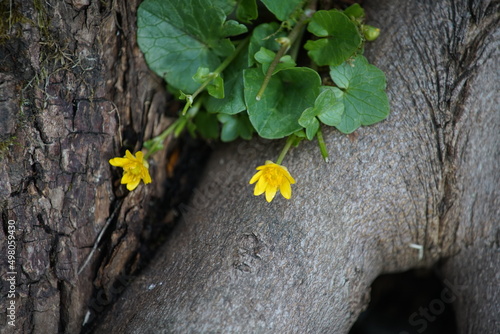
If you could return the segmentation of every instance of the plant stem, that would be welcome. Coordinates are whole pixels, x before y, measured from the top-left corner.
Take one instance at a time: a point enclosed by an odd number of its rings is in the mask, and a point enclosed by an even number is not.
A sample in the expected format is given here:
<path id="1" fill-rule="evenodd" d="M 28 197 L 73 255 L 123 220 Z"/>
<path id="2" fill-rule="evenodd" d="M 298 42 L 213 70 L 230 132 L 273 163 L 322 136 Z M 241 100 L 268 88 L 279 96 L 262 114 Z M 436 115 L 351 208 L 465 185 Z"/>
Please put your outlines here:
<path id="1" fill-rule="evenodd" d="M 210 78 L 205 81 L 190 97 L 190 100 L 193 101 L 213 80 L 214 79 L 219 76 L 236 57 L 241 51 L 247 45 L 249 41 L 249 36 L 239 43 L 239 44 L 233 53 L 229 56 L 211 73 Z M 182 114 L 183 116 L 191 105 L 188 101 L 184 107 Z"/>
<path id="2" fill-rule="evenodd" d="M 288 137 L 285 145 L 280 153 L 280 154 L 276 162 L 276 164 L 280 165 L 282 162 L 287 153 L 295 139 L 295 134 L 294 136 L 293 134 Z"/>
<path id="3" fill-rule="evenodd" d="M 301 34 L 302 29 L 309 19 L 309 16 L 303 13 L 301 17 L 288 36 L 288 40 L 285 44 L 284 42 L 274 58 L 267 71 L 263 82 L 256 96 L 256 100 L 260 100 L 266 89 L 268 85 L 272 75 L 281 58 L 283 57 L 290 47 Z"/>
<path id="4" fill-rule="evenodd" d="M 189 113 L 182 115 L 178 118 L 170 125 L 159 135 L 150 140 L 156 144 L 145 154 L 144 158 L 146 160 L 153 154 L 159 150 L 162 149 L 162 145 L 156 143 L 162 143 L 170 134 L 174 133 L 174 136 L 177 137 L 181 134 L 189 120 L 195 117 L 201 106 L 203 99 L 199 99 L 189 108 Z"/>
<path id="5" fill-rule="evenodd" d="M 225 59 L 213 73 L 215 73 L 218 75 L 229 65 L 244 48 L 244 47 L 248 45 L 250 39 L 251 38 L 247 37 L 239 43 L 239 44 L 235 50 L 229 57 Z"/>
<path id="6" fill-rule="evenodd" d="M 329 155 L 326 146 L 321 129 L 320 127 L 317 132 L 317 137 L 318 143 L 320 150 L 322 156 L 327 164 L 329 161 Z"/>

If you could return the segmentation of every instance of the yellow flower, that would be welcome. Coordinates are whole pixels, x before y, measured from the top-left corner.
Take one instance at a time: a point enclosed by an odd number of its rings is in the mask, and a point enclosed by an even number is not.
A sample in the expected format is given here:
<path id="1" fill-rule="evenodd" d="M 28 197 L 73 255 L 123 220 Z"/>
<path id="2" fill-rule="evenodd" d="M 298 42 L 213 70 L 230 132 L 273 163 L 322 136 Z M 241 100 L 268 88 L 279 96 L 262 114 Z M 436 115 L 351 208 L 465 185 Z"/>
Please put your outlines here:
<path id="1" fill-rule="evenodd" d="M 143 160 L 143 153 L 140 151 L 137 152 L 135 156 L 131 154 L 127 149 L 125 157 L 121 158 L 120 157 L 114 158 L 109 160 L 109 163 L 114 166 L 121 167 L 125 170 L 121 180 L 121 184 L 127 184 L 127 189 L 130 191 L 134 190 L 140 183 L 141 179 L 147 184 L 152 182 L 148 169 L 149 166 L 146 160 Z"/>
<path id="2" fill-rule="evenodd" d="M 294 179 L 288 171 L 286 167 L 276 164 L 268 160 L 265 164 L 256 168 L 258 171 L 251 179 L 249 183 L 252 184 L 257 182 L 254 191 L 254 195 L 258 196 L 264 193 L 267 201 L 271 202 L 275 196 L 275 195 L 279 187 L 280 192 L 284 198 L 289 199 L 291 198 L 291 184 L 295 183 Z"/>

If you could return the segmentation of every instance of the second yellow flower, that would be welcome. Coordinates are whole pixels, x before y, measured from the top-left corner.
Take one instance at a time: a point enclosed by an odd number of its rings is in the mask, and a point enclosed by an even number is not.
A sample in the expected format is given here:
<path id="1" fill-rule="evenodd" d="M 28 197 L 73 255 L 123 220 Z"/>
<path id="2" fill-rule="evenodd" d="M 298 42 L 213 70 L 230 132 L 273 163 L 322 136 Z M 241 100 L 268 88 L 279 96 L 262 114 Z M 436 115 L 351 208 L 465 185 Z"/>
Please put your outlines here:
<path id="1" fill-rule="evenodd" d="M 278 189 L 284 198 L 290 199 L 292 193 L 291 184 L 295 183 L 294 179 L 285 167 L 268 160 L 265 164 L 256 168 L 258 171 L 251 179 L 249 183 L 251 184 L 256 183 L 253 195 L 258 196 L 264 193 L 267 201 L 271 202 L 275 196 Z"/>

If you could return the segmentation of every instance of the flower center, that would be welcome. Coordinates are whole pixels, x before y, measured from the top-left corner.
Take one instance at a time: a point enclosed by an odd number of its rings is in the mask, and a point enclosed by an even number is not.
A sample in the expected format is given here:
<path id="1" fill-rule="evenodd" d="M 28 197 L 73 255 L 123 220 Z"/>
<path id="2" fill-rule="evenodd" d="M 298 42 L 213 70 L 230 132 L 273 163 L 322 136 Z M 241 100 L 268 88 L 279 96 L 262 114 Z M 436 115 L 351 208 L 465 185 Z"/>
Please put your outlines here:
<path id="1" fill-rule="evenodd" d="M 283 181 L 283 177 L 279 171 L 274 168 L 270 168 L 265 175 L 267 183 L 272 186 L 275 187 L 279 186 Z"/>
<path id="2" fill-rule="evenodd" d="M 140 165 L 136 163 L 137 164 L 135 164 L 129 169 L 130 173 L 134 174 L 135 175 L 140 175 L 141 173 L 141 167 Z"/>

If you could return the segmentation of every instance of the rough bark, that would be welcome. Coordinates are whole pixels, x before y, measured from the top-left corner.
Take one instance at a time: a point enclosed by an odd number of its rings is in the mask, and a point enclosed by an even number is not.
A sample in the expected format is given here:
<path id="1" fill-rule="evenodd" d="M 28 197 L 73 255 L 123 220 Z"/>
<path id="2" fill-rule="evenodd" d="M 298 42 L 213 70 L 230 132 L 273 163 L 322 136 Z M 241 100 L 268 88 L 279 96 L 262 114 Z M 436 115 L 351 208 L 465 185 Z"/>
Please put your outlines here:
<path id="1" fill-rule="evenodd" d="M 499 157 L 500 121 L 498 87 L 500 38 L 498 1 L 385 1 L 365 3 L 371 23 L 382 28 L 382 35 L 367 51 L 367 57 L 386 72 L 392 112 L 387 122 L 358 130 L 354 136 L 344 136 L 332 130 L 326 131 L 326 139 L 333 163 L 321 163 L 315 143 L 305 143 L 288 155 L 285 163 L 297 180 L 291 201 L 279 199 L 270 204 L 253 196 L 248 182 L 255 167 L 276 155 L 281 145 L 258 140 L 219 147 L 210 161 L 199 188 L 188 206 L 183 220 L 149 267 L 130 286 L 102 321 L 96 332 L 143 333 L 172 332 L 180 333 L 215 332 L 250 333 L 346 333 L 368 302 L 370 283 L 380 274 L 436 265 L 441 268 L 445 283 L 451 286 L 446 302 L 455 302 L 460 333 L 492 333 L 498 330 L 499 209 L 500 181 Z M 423 259 L 419 254 L 410 244 L 422 245 Z"/>
<path id="2" fill-rule="evenodd" d="M 148 203 L 162 195 L 165 177 L 164 156 L 156 155 L 151 171 L 155 183 L 129 194 L 119 183 L 119 174 L 108 165 L 109 158 L 123 155 L 125 148 L 136 150 L 142 146 L 142 140 L 163 129 L 169 120 L 164 116 L 166 95 L 162 82 L 149 71 L 135 42 L 136 25 L 135 12 L 139 1 L 25 1 L 16 0 L 2 3 L 2 20 L 9 18 L 2 26 L 0 53 L 0 130 L 2 155 L 0 165 L 1 222 L 0 241 L 2 286 L 0 302 L 0 333 L 78 333 L 83 323 L 109 303 L 116 291 L 112 284 L 130 270 L 131 263 L 137 262 L 140 243 L 150 210 Z M 7 255 L 8 221 L 15 221 L 16 253 L 15 269 L 8 270 Z M 110 228 L 86 267 L 79 272 L 104 226 L 109 223 Z M 6 308 L 11 299 L 15 301 L 15 328 L 7 324 Z M 7 298 L 10 285 L 3 276 L 8 272 L 15 272 L 15 299 Z"/>

